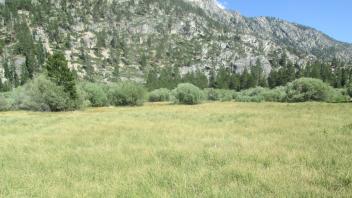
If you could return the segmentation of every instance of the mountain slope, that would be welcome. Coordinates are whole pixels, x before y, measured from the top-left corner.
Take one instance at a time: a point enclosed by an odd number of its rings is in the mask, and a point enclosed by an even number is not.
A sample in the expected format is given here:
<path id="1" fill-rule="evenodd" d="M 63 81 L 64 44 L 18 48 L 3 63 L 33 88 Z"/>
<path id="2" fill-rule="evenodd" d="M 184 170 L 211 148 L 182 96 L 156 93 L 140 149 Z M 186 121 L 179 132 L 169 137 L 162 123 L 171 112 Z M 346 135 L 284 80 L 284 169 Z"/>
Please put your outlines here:
<path id="1" fill-rule="evenodd" d="M 110 81 L 120 79 L 131 79 L 143 82 L 147 73 L 153 69 L 165 67 L 178 67 L 181 75 L 199 69 L 206 73 L 214 68 L 227 67 L 234 71 L 241 72 L 245 68 L 259 60 L 267 74 L 271 71 L 272 61 L 285 53 L 293 61 L 303 64 L 310 60 L 323 60 L 328 61 L 336 57 L 342 60 L 350 61 L 352 56 L 352 45 L 336 41 L 322 33 L 313 29 L 281 20 L 267 17 L 249 18 L 232 11 L 225 10 L 218 5 L 215 0 L 83 0 L 76 1 L 60 0 L 50 2 L 43 0 L 24 0 L 22 1 L 7 1 L 0 9 L 0 77 L 4 82 L 10 78 L 19 78 L 20 83 L 25 81 L 24 76 L 32 76 L 41 71 L 47 55 L 55 51 L 61 51 L 65 54 L 71 68 L 75 69 L 81 78 L 100 81 Z"/>

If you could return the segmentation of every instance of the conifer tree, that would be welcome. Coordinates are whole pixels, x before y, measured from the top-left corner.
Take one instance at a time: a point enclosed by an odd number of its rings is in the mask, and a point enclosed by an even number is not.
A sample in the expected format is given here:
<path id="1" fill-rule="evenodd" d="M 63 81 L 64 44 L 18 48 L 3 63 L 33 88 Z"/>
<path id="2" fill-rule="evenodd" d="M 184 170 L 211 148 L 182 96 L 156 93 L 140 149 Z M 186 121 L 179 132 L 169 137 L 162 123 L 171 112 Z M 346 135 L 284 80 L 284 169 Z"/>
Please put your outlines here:
<path id="1" fill-rule="evenodd" d="M 77 95 L 75 79 L 74 74 L 68 67 L 68 64 L 65 57 L 62 53 L 56 53 L 48 57 L 48 60 L 46 66 L 48 76 L 50 80 L 57 84 L 58 86 L 62 86 L 66 92 L 70 94 L 70 98 L 73 99 L 77 99 Z"/>
<path id="2" fill-rule="evenodd" d="M 211 69 L 209 73 L 209 86 L 207 86 L 211 88 L 215 88 L 217 87 L 216 82 L 216 75 L 214 69 Z"/>
<path id="3" fill-rule="evenodd" d="M 150 90 L 154 90 L 161 87 L 159 87 L 159 82 L 157 72 L 154 70 L 150 70 L 148 73 L 146 83 L 147 88 Z"/>

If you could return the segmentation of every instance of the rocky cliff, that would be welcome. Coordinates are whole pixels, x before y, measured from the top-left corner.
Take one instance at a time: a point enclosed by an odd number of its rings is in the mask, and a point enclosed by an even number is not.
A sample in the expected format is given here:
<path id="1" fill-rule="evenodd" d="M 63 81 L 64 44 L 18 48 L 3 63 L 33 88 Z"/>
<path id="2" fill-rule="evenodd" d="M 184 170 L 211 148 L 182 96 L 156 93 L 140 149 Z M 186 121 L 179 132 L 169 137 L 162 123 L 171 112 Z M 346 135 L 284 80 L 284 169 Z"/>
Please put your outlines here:
<path id="1" fill-rule="evenodd" d="M 259 59 L 265 72 L 269 74 L 274 60 L 286 53 L 289 59 L 302 65 L 311 60 L 320 60 L 329 61 L 335 57 L 349 62 L 352 58 L 352 45 L 335 40 L 324 34 L 314 29 L 274 18 L 266 17 L 249 18 L 232 11 L 226 10 L 214 0 L 80 0 L 73 1 L 66 0 L 24 0 L 0 2 L 0 78 L 6 82 L 10 69 L 19 79 L 26 73 L 33 75 L 41 71 L 47 55 L 57 51 L 64 52 L 71 68 L 75 70 L 80 77 L 99 81 L 109 81 L 119 79 L 132 79 L 143 83 L 146 75 L 151 69 L 167 67 L 178 67 L 182 75 L 200 68 L 205 73 L 223 66 L 239 73 Z"/>

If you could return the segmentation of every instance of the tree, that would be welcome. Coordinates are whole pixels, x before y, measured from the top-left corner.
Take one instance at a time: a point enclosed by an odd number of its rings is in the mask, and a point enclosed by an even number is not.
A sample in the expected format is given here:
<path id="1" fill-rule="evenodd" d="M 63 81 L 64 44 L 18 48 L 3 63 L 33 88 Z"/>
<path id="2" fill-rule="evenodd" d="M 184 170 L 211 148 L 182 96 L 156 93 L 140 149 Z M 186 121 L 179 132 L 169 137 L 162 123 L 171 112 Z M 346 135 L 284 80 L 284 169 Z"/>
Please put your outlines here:
<path id="1" fill-rule="evenodd" d="M 347 88 L 347 91 L 350 97 L 352 97 L 352 82 L 350 82 Z"/>
<path id="2" fill-rule="evenodd" d="M 295 63 L 295 67 L 294 65 L 295 69 L 295 72 L 296 70 L 295 75 L 295 79 L 297 79 L 303 77 L 304 73 L 303 75 L 302 67 L 297 63 Z"/>
<path id="3" fill-rule="evenodd" d="M 233 90 L 240 91 L 241 87 L 241 82 L 240 75 L 239 75 L 235 73 L 233 73 L 230 78 L 230 81 L 229 88 Z"/>
<path id="4" fill-rule="evenodd" d="M 155 70 L 150 70 L 148 73 L 146 85 L 149 90 L 154 90 L 158 88 L 160 88 L 159 83 L 158 76 Z"/>
<path id="5" fill-rule="evenodd" d="M 291 61 L 288 61 L 286 68 L 286 83 L 294 81 L 296 77 L 296 74 L 295 67 Z"/>
<path id="6" fill-rule="evenodd" d="M 250 88 L 250 75 L 247 68 L 246 67 L 241 75 L 240 80 L 241 90 Z"/>
<path id="7" fill-rule="evenodd" d="M 209 73 L 209 86 L 207 86 L 211 88 L 215 88 L 217 87 L 216 82 L 216 75 L 214 69 L 211 69 Z"/>
<path id="8" fill-rule="evenodd" d="M 182 78 L 182 82 L 194 84 L 196 86 L 202 89 L 207 88 L 208 86 L 208 79 L 206 75 L 202 72 L 200 70 L 196 70 L 198 71 L 188 73 Z"/>
<path id="9" fill-rule="evenodd" d="M 273 69 L 270 73 L 268 79 L 268 83 L 270 88 L 274 88 L 279 85 L 277 83 L 278 81 L 278 73 L 277 71 Z"/>
<path id="10" fill-rule="evenodd" d="M 148 59 L 145 53 L 141 53 L 139 61 L 138 61 L 140 65 L 140 69 L 143 70 L 145 69 L 148 63 Z"/>
<path id="11" fill-rule="evenodd" d="M 4 85 L 2 81 L 2 79 L 0 79 L 0 92 L 4 91 Z"/>
<path id="12" fill-rule="evenodd" d="M 34 73 L 37 69 L 37 66 L 35 56 L 35 48 L 33 40 L 32 35 L 28 26 L 26 23 L 17 23 L 15 27 L 16 34 L 16 38 L 18 42 L 16 46 L 16 52 L 25 56 L 26 58 L 25 68 L 21 68 L 24 70 L 22 70 L 23 72 L 21 76 L 21 81 L 25 83 L 28 79 L 33 78 L 34 74 Z"/>
<path id="13" fill-rule="evenodd" d="M 251 65 L 251 79 L 253 79 L 253 86 L 255 87 L 259 85 L 262 80 L 263 77 L 264 79 L 263 72 L 264 72 L 261 64 L 260 59 L 257 59 L 255 65 Z"/>
<path id="14" fill-rule="evenodd" d="M 207 76 L 200 70 L 197 70 L 194 75 L 195 79 L 195 81 L 194 85 L 195 85 L 200 88 L 202 89 L 207 88 L 209 83 L 208 80 Z"/>
<path id="15" fill-rule="evenodd" d="M 281 56 L 280 60 L 279 61 L 279 65 L 283 67 L 286 67 L 287 61 L 288 58 L 286 53 L 283 53 Z"/>
<path id="16" fill-rule="evenodd" d="M 331 68 L 328 64 L 322 64 L 321 67 L 321 72 L 320 70 L 321 75 L 320 75 L 322 80 L 325 82 L 329 83 L 330 85 L 332 82 L 333 78 L 333 74 Z"/>
<path id="17" fill-rule="evenodd" d="M 48 76 L 51 81 L 55 82 L 58 86 L 62 86 L 63 87 L 65 92 L 69 93 L 71 99 L 77 99 L 78 95 L 77 94 L 75 79 L 74 74 L 68 67 L 68 64 L 65 57 L 62 53 L 56 53 L 48 57 L 48 60 L 46 66 Z"/>
<path id="18" fill-rule="evenodd" d="M 161 86 L 157 88 L 165 88 L 172 89 L 176 87 L 177 85 L 181 80 L 180 73 L 177 67 L 166 67 L 161 70 L 159 78 L 159 85 Z"/>
<path id="19" fill-rule="evenodd" d="M 228 71 L 225 67 L 221 67 L 218 72 L 216 76 L 216 88 L 225 89 L 229 89 L 230 85 L 231 78 L 230 71 Z"/>

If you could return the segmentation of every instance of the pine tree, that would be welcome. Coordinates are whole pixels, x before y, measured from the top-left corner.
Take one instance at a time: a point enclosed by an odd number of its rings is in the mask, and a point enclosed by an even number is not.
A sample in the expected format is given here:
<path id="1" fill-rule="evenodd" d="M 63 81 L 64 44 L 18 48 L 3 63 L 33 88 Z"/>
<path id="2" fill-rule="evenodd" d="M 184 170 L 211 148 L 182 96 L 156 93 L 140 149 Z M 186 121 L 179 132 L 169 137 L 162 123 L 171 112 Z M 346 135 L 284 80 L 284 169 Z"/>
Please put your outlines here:
<path id="1" fill-rule="evenodd" d="M 282 67 L 286 67 L 287 61 L 288 58 L 286 53 L 283 53 L 281 56 L 280 60 L 279 61 L 279 65 Z"/>
<path id="2" fill-rule="evenodd" d="M 277 71 L 273 69 L 270 73 L 268 79 L 268 83 L 270 88 L 274 88 L 279 85 L 277 83 L 278 81 L 278 73 Z"/>
<path id="3" fill-rule="evenodd" d="M 191 83 L 198 87 L 202 89 L 207 88 L 209 83 L 208 80 L 207 76 L 202 72 L 199 70 L 194 71 L 196 72 L 191 72 L 186 74 L 182 79 L 182 82 L 189 83 Z"/>
<path id="4" fill-rule="evenodd" d="M 16 34 L 16 38 L 18 42 L 16 46 L 16 52 L 25 56 L 26 58 L 25 68 L 22 68 L 22 72 L 21 79 L 22 84 L 28 80 L 28 79 L 33 78 L 34 74 L 37 69 L 37 66 L 35 58 L 35 48 L 33 40 L 32 35 L 28 26 L 26 23 L 19 23 L 15 25 Z"/>
<path id="5" fill-rule="evenodd" d="M 146 87 L 150 90 L 154 90 L 160 88 L 157 72 L 154 70 L 150 70 L 147 76 L 147 78 Z"/>
<path id="6" fill-rule="evenodd" d="M 0 92 L 3 92 L 4 90 L 4 85 L 2 81 L 2 79 L 0 79 Z"/>
<path id="7" fill-rule="evenodd" d="M 225 67 L 221 67 L 218 72 L 216 76 L 216 86 L 217 84 L 216 88 L 223 89 L 229 89 L 230 85 L 231 77 L 230 72 Z"/>
<path id="8" fill-rule="evenodd" d="M 141 53 L 139 62 L 140 66 L 140 69 L 143 70 L 147 67 L 148 62 L 147 58 L 148 59 L 145 53 Z"/>
<path id="9" fill-rule="evenodd" d="M 264 79 L 263 73 L 263 69 L 261 64 L 260 59 L 257 59 L 255 65 L 251 65 L 251 78 L 253 81 L 253 83 L 252 83 L 254 87 L 258 86 L 262 80 L 263 77 Z"/>
<path id="10" fill-rule="evenodd" d="M 207 86 L 211 88 L 215 88 L 217 87 L 216 80 L 216 74 L 214 70 L 215 69 L 211 69 L 209 73 L 209 86 Z"/>
<path id="11" fill-rule="evenodd" d="M 65 57 L 62 53 L 56 53 L 51 56 L 48 57 L 48 60 L 46 66 L 48 77 L 59 86 L 62 86 L 66 92 L 70 94 L 70 98 L 73 99 L 77 99 L 77 95 L 75 79 L 74 74 L 68 67 L 68 64 Z"/>
<path id="12" fill-rule="evenodd" d="M 321 67 L 321 75 L 320 75 L 322 80 L 325 82 L 330 83 L 328 84 L 332 84 L 333 78 L 333 74 L 331 68 L 328 64 L 322 64 Z"/>
<path id="13" fill-rule="evenodd" d="M 311 66 L 310 76 L 308 77 L 319 79 L 321 79 L 321 65 L 317 62 L 312 65 Z"/>
<path id="14" fill-rule="evenodd" d="M 234 72 L 231 76 L 230 81 L 229 88 L 232 90 L 240 91 L 241 87 L 241 82 L 240 75 L 239 75 L 235 73 Z"/>
<path id="15" fill-rule="evenodd" d="M 250 75 L 247 68 L 246 67 L 241 75 L 240 81 L 241 89 L 241 90 L 250 88 Z"/>
<path id="16" fill-rule="evenodd" d="M 295 72 L 296 70 L 295 75 L 295 79 L 298 79 L 303 77 L 304 75 L 302 67 L 297 63 L 296 62 L 294 66 L 295 68 Z"/>
<path id="17" fill-rule="evenodd" d="M 295 67 L 291 61 L 288 61 L 286 68 L 286 73 L 285 71 L 286 78 L 285 83 L 288 84 L 286 83 L 291 82 L 295 80 L 296 76 L 296 74 Z"/>

